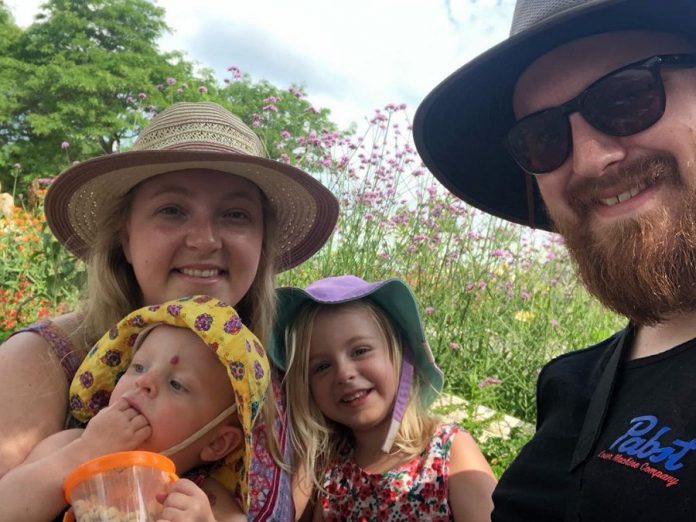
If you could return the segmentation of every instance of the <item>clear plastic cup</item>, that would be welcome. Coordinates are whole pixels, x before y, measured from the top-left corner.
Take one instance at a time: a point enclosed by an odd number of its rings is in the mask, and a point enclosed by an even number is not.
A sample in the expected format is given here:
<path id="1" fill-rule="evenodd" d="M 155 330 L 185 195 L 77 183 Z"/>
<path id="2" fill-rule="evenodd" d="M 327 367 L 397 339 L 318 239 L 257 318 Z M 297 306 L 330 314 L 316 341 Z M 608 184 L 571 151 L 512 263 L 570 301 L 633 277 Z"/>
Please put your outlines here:
<path id="1" fill-rule="evenodd" d="M 110 454 L 90 461 L 78 467 L 65 478 L 64 485 L 65 498 L 72 507 L 72 514 L 67 514 L 64 520 L 82 522 L 156 522 L 162 510 L 162 506 L 156 499 L 156 495 L 167 491 L 167 485 L 178 479 L 175 473 L 175 464 L 169 459 L 159 454 L 145 451 L 131 451 Z"/>

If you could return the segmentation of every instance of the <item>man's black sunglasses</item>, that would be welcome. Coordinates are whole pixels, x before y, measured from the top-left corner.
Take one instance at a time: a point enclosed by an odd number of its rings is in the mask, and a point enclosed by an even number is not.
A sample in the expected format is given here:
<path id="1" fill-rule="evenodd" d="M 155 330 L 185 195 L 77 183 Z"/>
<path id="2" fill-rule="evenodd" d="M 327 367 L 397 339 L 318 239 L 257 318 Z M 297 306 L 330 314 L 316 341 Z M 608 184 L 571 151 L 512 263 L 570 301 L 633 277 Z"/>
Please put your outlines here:
<path id="1" fill-rule="evenodd" d="M 576 97 L 561 105 L 531 114 L 516 122 L 507 134 L 505 140 L 506 147 L 519 166 L 530 174 L 544 174 L 556 170 L 566 161 L 572 150 L 572 136 L 569 115 L 578 111 L 590 125 L 607 135 L 616 136 L 629 136 L 645 130 L 657 122 L 663 115 L 666 103 L 664 86 L 660 72 L 662 66 L 685 68 L 696 66 L 696 54 L 670 54 L 653 56 L 618 69 L 598 79 Z"/>

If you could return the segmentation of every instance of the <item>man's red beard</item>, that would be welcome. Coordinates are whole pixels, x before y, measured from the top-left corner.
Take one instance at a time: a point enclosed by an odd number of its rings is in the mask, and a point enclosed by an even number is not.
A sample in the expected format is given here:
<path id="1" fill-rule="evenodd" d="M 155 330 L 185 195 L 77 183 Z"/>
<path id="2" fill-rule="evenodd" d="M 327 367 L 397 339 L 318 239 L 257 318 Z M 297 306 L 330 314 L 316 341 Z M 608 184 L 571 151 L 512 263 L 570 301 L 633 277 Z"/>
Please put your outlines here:
<path id="1" fill-rule="evenodd" d="M 696 190 L 686 185 L 672 156 L 660 155 L 642 160 L 615 175 L 585 180 L 572 189 L 568 197 L 572 209 L 580 221 L 551 216 L 577 265 L 579 273 L 587 289 L 607 307 L 629 318 L 638 325 L 653 325 L 664 321 L 673 315 L 696 310 Z M 644 186 L 655 183 L 670 185 L 669 200 L 665 198 L 666 207 L 652 210 L 634 218 L 620 220 L 614 224 L 598 227 L 591 224 L 591 208 L 599 203 L 597 194 L 603 189 L 614 186 L 629 187 L 642 182 Z"/>

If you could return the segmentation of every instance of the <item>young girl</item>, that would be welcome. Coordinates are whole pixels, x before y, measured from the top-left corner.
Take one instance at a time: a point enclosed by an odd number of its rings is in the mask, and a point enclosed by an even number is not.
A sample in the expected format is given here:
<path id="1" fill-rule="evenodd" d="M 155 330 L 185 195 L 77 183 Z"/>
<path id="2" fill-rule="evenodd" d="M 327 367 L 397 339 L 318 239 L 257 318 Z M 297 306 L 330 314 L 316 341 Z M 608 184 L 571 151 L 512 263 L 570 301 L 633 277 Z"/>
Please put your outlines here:
<path id="1" fill-rule="evenodd" d="M 0 478 L 0 504 L 8 520 L 43 521 L 54 517 L 64 506 L 62 483 L 71 471 L 88 460 L 111 453 L 136 449 L 163 453 L 173 459 L 178 474 L 189 477 L 174 483 L 163 499 L 163 511 L 158 520 L 242 521 L 248 504 L 248 473 L 252 450 L 253 427 L 269 386 L 269 364 L 264 350 L 256 338 L 242 323 L 234 308 L 209 296 L 195 296 L 140 309 L 130 314 L 107 332 L 88 354 L 71 386 L 71 404 L 74 414 L 89 422 L 85 429 L 70 429 L 52 435 L 37 445 L 24 463 Z M 237 503 L 233 501 L 221 484 L 212 478 L 218 470 L 223 470 L 236 485 Z"/>
<path id="2" fill-rule="evenodd" d="M 414 296 L 402 281 L 393 279 L 371 284 L 353 275 L 319 280 L 305 289 L 283 288 L 278 291 L 279 315 L 269 354 L 275 363 L 286 370 L 285 385 L 293 445 L 297 454 L 296 471 L 308 477 L 299 481 L 298 487 L 314 486 L 316 490 L 315 520 L 425 520 L 488 521 L 492 507 L 491 494 L 496 482 L 491 469 L 471 436 L 456 425 L 443 423 L 427 413 L 427 407 L 441 390 L 443 379 L 426 341 Z"/>

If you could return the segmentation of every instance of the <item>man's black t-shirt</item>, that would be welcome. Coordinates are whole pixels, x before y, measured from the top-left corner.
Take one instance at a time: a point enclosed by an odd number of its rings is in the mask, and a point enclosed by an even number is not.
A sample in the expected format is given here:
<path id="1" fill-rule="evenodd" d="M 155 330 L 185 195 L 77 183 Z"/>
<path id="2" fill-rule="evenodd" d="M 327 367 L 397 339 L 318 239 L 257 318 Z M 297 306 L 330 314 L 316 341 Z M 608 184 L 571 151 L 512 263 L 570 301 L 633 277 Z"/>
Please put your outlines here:
<path id="1" fill-rule="evenodd" d="M 611 390 L 605 396 L 592 398 L 605 371 L 614 373 L 609 362 L 611 355 L 621 349 L 623 333 L 588 349 L 562 356 L 548 364 L 541 373 L 538 384 L 538 415 L 537 432 L 503 476 L 494 494 L 494 522 L 580 520 L 587 521 L 696 520 L 696 348 L 696 342 L 692 341 L 658 355 L 620 363 Z M 571 466 L 581 432 L 587 433 L 586 416 L 591 400 L 606 405 L 587 456 L 577 466 Z M 629 346 L 633 339 L 629 329 L 624 342 Z"/>

